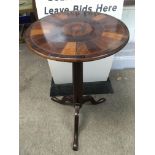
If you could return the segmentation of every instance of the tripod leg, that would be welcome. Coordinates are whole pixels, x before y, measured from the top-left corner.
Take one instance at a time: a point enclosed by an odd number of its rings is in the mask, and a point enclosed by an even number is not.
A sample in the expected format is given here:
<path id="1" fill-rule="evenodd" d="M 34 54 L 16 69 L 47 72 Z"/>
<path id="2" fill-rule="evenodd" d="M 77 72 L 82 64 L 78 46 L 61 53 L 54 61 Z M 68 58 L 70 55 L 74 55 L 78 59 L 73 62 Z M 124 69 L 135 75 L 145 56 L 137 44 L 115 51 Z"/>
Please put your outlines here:
<path id="1" fill-rule="evenodd" d="M 84 103 L 89 101 L 92 105 L 96 105 L 104 102 L 107 100 L 104 98 L 100 98 L 100 99 L 96 101 L 92 96 L 83 96 L 83 105 Z"/>
<path id="2" fill-rule="evenodd" d="M 73 72 L 73 101 L 75 108 L 74 125 L 74 135 L 73 146 L 73 150 L 76 151 L 78 150 L 78 139 L 79 129 L 78 131 L 79 123 L 79 111 L 82 105 L 82 101 L 83 87 L 83 63 L 81 62 L 76 62 L 74 63 L 73 64 L 73 68 L 72 66 Z"/>
<path id="3" fill-rule="evenodd" d="M 76 105 L 75 108 L 74 122 L 74 137 L 73 146 L 73 150 L 77 151 L 78 149 L 78 134 L 79 120 L 79 114 L 80 106 Z"/>

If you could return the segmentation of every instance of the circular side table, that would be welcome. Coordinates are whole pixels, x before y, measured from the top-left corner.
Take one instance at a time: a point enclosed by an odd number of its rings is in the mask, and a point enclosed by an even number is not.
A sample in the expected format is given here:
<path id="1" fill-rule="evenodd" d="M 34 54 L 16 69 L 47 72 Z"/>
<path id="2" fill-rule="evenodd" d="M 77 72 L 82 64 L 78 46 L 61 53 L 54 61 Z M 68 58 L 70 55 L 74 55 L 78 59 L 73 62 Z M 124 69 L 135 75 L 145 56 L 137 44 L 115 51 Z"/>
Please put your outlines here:
<path id="1" fill-rule="evenodd" d="M 31 25 L 27 30 L 25 34 L 25 39 L 28 46 L 32 51 L 41 56 L 48 59 L 65 62 L 71 62 L 73 70 L 73 96 L 65 96 L 60 99 L 53 97 L 51 99 L 61 104 L 70 105 L 70 104 L 74 105 L 75 109 L 74 124 L 74 131 L 73 150 L 78 150 L 78 137 L 79 115 L 79 111 L 81 107 L 84 103 L 89 101 L 92 105 L 96 105 L 105 101 L 105 98 L 102 98 L 96 101 L 92 96 L 83 95 L 83 62 L 92 61 L 104 58 L 114 54 L 123 48 L 127 43 L 129 39 L 129 32 L 125 24 L 121 21 L 111 16 L 104 14 L 93 12 L 65 12 L 47 16 L 41 19 Z"/>

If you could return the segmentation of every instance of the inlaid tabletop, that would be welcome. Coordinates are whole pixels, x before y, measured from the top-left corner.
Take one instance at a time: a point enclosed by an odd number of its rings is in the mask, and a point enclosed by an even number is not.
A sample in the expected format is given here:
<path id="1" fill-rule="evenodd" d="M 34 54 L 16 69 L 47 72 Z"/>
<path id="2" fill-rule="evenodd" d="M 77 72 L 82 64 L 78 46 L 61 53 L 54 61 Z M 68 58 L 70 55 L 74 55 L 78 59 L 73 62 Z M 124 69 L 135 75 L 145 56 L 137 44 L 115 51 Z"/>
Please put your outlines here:
<path id="1" fill-rule="evenodd" d="M 80 62 L 91 61 L 103 58 L 114 54 L 124 47 L 128 41 L 129 37 L 129 32 L 125 24 L 121 21 L 111 16 L 105 14 L 90 12 L 66 12 L 47 16 L 36 22 L 31 25 L 27 30 L 25 34 L 25 39 L 27 44 L 31 50 L 43 57 L 48 59 L 67 62 Z"/>

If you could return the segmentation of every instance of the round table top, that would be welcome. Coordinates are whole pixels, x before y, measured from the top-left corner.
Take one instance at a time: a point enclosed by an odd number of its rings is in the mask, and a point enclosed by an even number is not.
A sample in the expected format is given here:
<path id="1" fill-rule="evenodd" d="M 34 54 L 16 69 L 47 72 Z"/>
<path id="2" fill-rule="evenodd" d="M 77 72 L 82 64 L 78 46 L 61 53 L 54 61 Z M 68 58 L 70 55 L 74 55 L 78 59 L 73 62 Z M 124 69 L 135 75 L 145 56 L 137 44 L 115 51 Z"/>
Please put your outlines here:
<path id="1" fill-rule="evenodd" d="M 92 12 L 66 12 L 47 16 L 37 21 L 30 26 L 27 30 L 25 34 L 25 39 L 28 46 L 31 50 L 43 57 L 48 59 L 67 62 L 82 62 L 91 61 L 103 58 L 114 54 L 123 48 L 127 44 L 129 37 L 129 32 L 125 24 L 121 21 L 111 16 L 104 14 Z"/>

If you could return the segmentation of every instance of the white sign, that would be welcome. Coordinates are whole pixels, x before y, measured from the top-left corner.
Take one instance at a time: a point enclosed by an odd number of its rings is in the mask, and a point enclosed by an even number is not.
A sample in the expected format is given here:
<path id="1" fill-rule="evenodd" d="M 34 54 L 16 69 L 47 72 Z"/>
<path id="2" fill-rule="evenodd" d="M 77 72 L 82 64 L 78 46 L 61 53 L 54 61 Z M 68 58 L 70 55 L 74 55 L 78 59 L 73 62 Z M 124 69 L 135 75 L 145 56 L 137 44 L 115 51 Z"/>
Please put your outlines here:
<path id="1" fill-rule="evenodd" d="M 123 0 L 45 0 L 39 1 L 41 0 L 36 0 L 36 6 L 38 11 L 39 9 L 38 14 L 39 18 L 41 18 L 48 15 L 53 14 L 60 12 L 71 11 L 88 11 L 99 12 L 109 14 L 116 17 L 117 18 L 121 18 L 122 11 L 123 5 Z"/>

